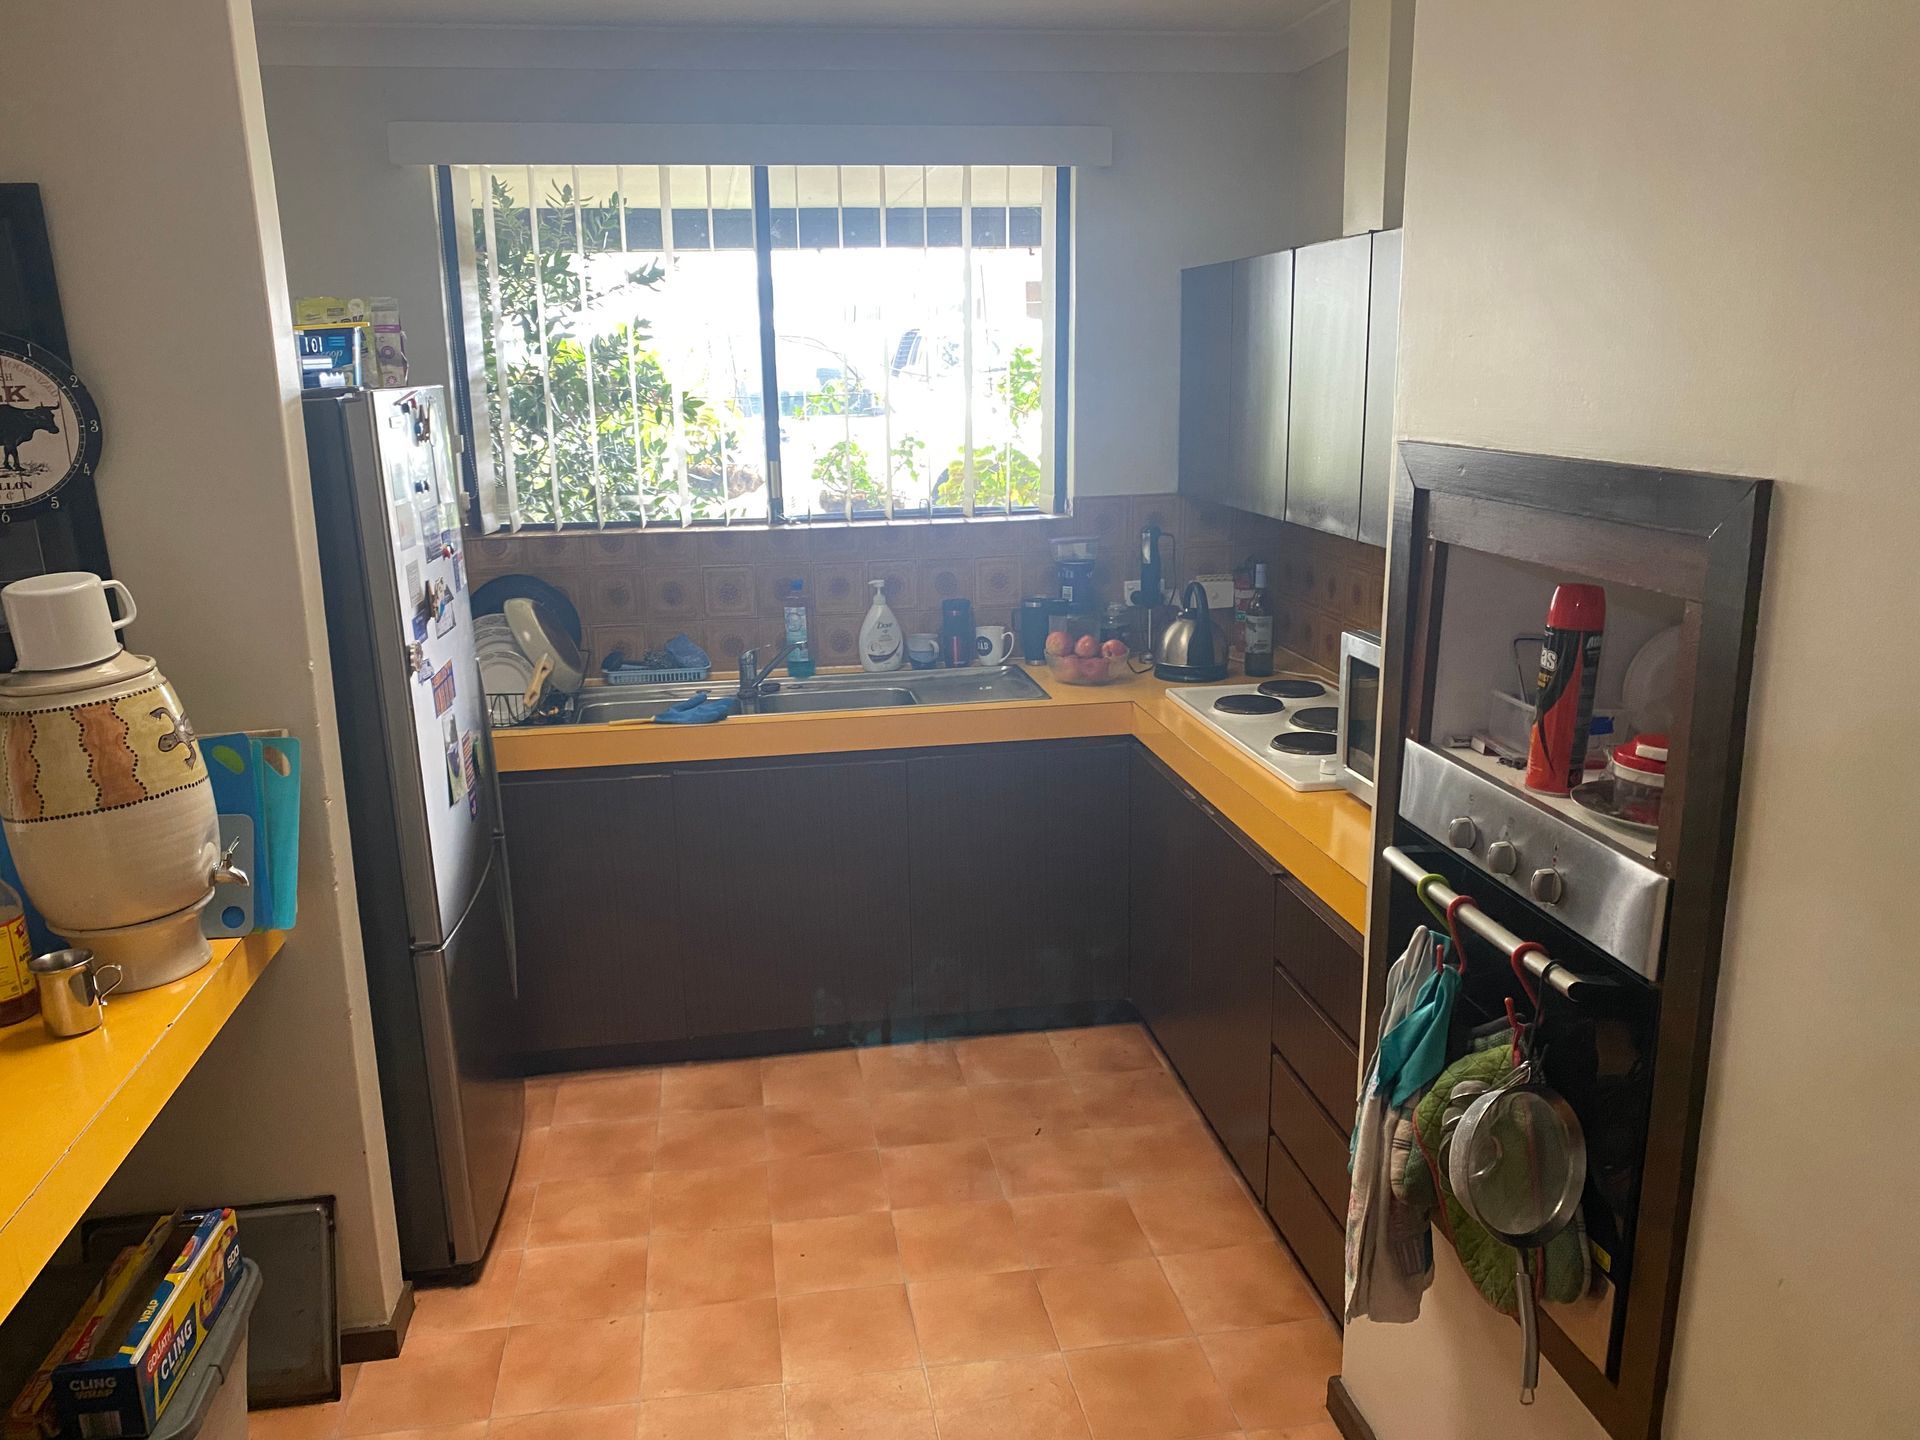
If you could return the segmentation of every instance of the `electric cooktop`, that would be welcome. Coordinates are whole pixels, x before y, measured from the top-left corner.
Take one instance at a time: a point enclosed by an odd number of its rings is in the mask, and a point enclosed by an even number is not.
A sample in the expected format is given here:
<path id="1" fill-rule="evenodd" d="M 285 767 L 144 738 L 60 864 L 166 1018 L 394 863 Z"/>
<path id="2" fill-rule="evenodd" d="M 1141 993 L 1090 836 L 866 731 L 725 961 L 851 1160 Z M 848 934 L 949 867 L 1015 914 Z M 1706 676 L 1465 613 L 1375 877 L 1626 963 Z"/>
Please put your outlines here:
<path id="1" fill-rule="evenodd" d="M 1339 694 L 1333 683 L 1290 674 L 1261 682 L 1171 687 L 1169 695 L 1297 790 L 1314 791 L 1339 788 L 1335 753 Z"/>

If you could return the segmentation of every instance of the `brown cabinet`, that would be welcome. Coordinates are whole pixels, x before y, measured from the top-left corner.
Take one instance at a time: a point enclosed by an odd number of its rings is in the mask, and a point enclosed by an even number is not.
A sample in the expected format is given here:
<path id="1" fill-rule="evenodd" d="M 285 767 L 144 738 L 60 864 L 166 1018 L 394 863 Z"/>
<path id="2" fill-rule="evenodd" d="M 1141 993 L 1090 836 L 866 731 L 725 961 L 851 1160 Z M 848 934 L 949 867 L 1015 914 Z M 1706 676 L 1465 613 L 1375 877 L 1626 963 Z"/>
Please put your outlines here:
<path id="1" fill-rule="evenodd" d="M 906 761 L 829 759 L 768 765 L 720 764 L 677 769 L 672 778 L 678 831 L 681 950 L 689 1031 L 695 1037 L 801 1030 L 843 1039 L 910 1011 Z"/>
<path id="2" fill-rule="evenodd" d="M 1338 1220 L 1322 1203 L 1310 1182 L 1278 1140 L 1271 1140 L 1268 1152 L 1268 1180 L 1265 1198 L 1266 1209 L 1324 1301 L 1338 1319 L 1344 1312 L 1344 1213 Z"/>
<path id="3" fill-rule="evenodd" d="M 1126 994 L 1128 931 L 1128 739 L 957 748 L 917 755 L 907 761 L 909 890 L 911 894 L 912 1009 L 930 1016 L 1119 1004 Z"/>
<path id="4" fill-rule="evenodd" d="M 575 775 L 503 775 L 501 784 L 518 957 L 517 1049 L 523 1057 L 559 1056 L 567 1052 L 683 1039 L 688 1033 L 682 978 L 685 937 L 679 914 L 679 868 L 673 783 L 663 774 L 625 775 L 585 772 Z"/>
<path id="5" fill-rule="evenodd" d="M 1272 902 L 1275 868 L 1166 767 L 1142 752 L 1135 752 L 1133 794 L 1133 879 L 1132 974 L 1134 1002 L 1199 1107 L 1257 1194 L 1263 1190 L 1267 1133 Z"/>
<path id="6" fill-rule="evenodd" d="M 1358 1092 L 1358 1054 L 1281 969 L 1275 966 L 1271 993 L 1272 1043 L 1344 1134 L 1350 1131 Z"/>

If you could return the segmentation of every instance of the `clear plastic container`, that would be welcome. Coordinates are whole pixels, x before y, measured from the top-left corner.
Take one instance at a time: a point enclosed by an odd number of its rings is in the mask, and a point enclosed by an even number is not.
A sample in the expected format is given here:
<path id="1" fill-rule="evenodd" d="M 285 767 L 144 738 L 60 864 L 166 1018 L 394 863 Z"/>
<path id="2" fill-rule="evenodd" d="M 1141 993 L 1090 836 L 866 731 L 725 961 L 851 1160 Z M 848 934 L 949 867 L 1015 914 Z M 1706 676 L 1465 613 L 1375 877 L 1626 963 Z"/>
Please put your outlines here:
<path id="1" fill-rule="evenodd" d="M 1642 734 L 1613 751 L 1609 767 L 1612 776 L 1615 808 L 1622 819 L 1638 824 L 1658 826 L 1664 792 L 1668 754 L 1668 737 L 1663 734 Z"/>
<path id="2" fill-rule="evenodd" d="M 1112 639 L 1103 640 L 1101 621 L 1086 615 L 1055 616 L 1048 636 L 1046 662 L 1050 674 L 1062 683 L 1076 685 L 1104 685 L 1128 678 L 1130 649 L 1124 640 Z"/>

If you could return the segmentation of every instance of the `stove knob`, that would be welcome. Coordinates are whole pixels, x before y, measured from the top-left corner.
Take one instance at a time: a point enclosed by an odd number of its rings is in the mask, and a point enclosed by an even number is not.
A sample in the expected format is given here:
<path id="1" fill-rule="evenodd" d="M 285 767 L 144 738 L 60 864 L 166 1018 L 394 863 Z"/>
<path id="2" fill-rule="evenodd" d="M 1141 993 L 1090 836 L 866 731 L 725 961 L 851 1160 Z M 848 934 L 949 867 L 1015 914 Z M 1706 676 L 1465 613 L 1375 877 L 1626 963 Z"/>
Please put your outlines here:
<path id="1" fill-rule="evenodd" d="M 1533 899 L 1544 905 L 1558 905 L 1565 895 L 1565 881 L 1561 872 L 1551 867 L 1544 867 L 1534 871 L 1530 877 L 1529 892 Z"/>
<path id="2" fill-rule="evenodd" d="M 1487 866 L 1494 873 L 1500 875 L 1513 875 L 1517 869 L 1519 858 L 1519 853 L 1516 846 L 1508 840 L 1503 839 L 1492 842 L 1488 847 L 1486 855 Z"/>
<path id="3" fill-rule="evenodd" d="M 1446 832 L 1446 838 L 1449 845 L 1459 849 L 1470 849 L 1477 843 L 1478 833 L 1476 825 L 1470 817 L 1460 816 L 1449 821 Z"/>

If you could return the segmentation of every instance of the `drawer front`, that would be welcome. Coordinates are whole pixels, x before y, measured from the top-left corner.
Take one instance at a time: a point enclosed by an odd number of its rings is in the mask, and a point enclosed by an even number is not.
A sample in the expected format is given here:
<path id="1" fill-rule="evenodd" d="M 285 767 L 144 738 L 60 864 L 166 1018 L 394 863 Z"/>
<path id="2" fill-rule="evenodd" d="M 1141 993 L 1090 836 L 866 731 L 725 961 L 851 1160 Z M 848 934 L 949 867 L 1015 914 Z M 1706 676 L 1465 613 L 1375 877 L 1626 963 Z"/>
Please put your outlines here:
<path id="1" fill-rule="evenodd" d="M 1285 879 L 1276 886 L 1275 960 L 1351 1042 L 1358 1043 L 1361 1025 L 1363 970 L 1362 950 L 1356 941 L 1311 908 Z"/>
<path id="2" fill-rule="evenodd" d="M 1321 1204 L 1311 1185 L 1279 1141 L 1269 1138 L 1266 1208 L 1300 1263 L 1303 1270 L 1338 1321 L 1344 1312 L 1344 1228 L 1336 1223 Z"/>
<path id="3" fill-rule="evenodd" d="M 1271 1063 L 1269 1124 L 1272 1134 L 1279 1138 L 1333 1215 L 1346 1215 L 1350 1179 L 1348 1169 L 1348 1138 L 1328 1118 L 1284 1060 L 1275 1055 Z"/>
<path id="4" fill-rule="evenodd" d="M 1337 1125 L 1343 1137 L 1350 1133 L 1358 1086 L 1358 1052 L 1350 1042 L 1329 1025 L 1282 969 L 1275 968 L 1271 1027 L 1272 1043 Z"/>

